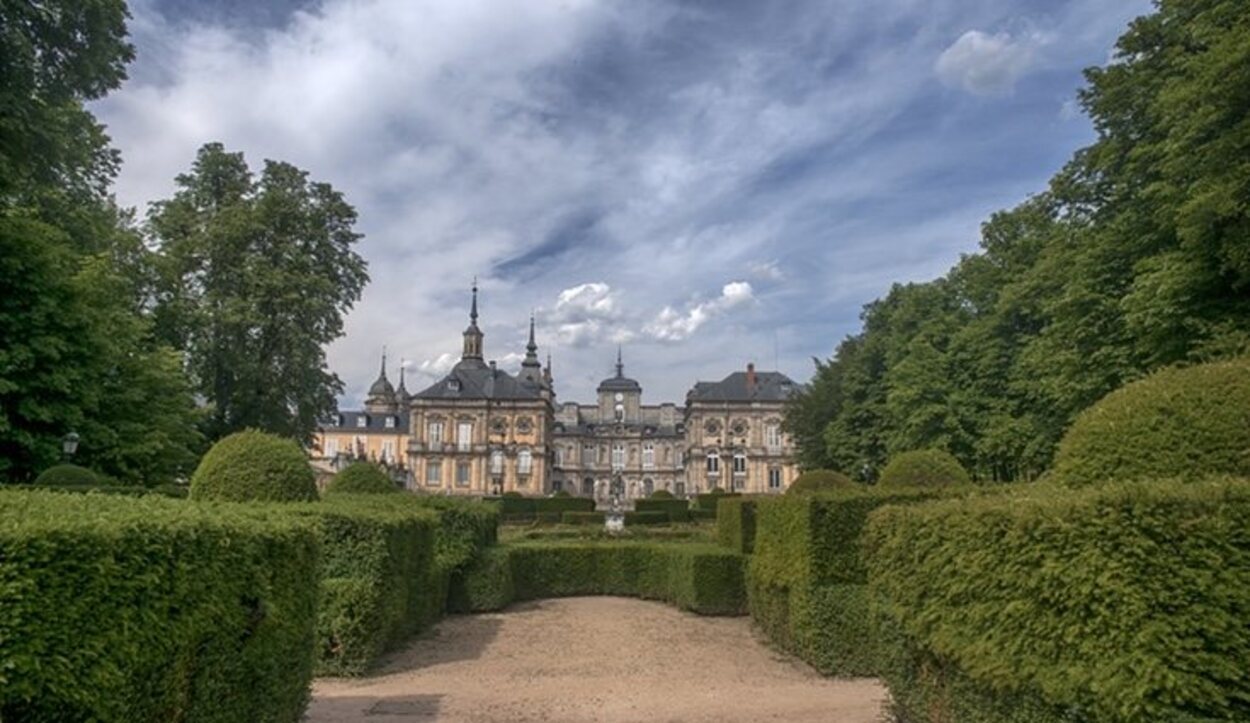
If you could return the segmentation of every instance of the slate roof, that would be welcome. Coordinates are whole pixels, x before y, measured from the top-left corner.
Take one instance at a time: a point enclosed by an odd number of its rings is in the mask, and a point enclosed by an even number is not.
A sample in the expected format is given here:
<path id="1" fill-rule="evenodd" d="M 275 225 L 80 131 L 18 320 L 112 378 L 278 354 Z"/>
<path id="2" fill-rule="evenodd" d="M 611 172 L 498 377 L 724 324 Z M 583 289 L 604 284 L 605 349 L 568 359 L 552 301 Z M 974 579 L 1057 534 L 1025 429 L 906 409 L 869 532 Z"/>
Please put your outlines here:
<path id="1" fill-rule="evenodd" d="M 451 400 L 537 400 L 542 398 L 542 387 L 538 384 L 519 379 L 502 370 L 494 369 L 477 359 L 463 359 L 441 380 L 412 397 L 416 399 Z"/>
<path id="2" fill-rule="evenodd" d="M 731 374 L 719 382 L 697 382 L 687 395 L 687 401 L 694 402 L 769 401 L 785 401 L 797 389 L 797 385 L 781 372 L 755 372 L 756 382 L 753 390 L 747 387 L 747 372 L 739 371 Z"/>
<path id="3" fill-rule="evenodd" d="M 576 436 L 595 437 L 600 430 L 610 430 L 608 436 L 623 436 L 615 433 L 619 426 L 615 422 L 570 424 L 556 422 L 552 433 L 557 436 Z M 632 436 L 646 430 L 652 430 L 641 435 L 646 438 L 659 437 L 682 437 L 684 433 L 684 425 L 655 425 L 631 423 L 624 425 L 624 436 Z"/>
<path id="4" fill-rule="evenodd" d="M 370 414 L 364 411 L 340 411 L 337 417 L 321 421 L 320 428 L 324 430 L 333 430 L 363 434 L 399 434 L 408 432 L 409 419 L 407 414 Z M 395 419 L 395 426 L 386 428 L 386 421 L 388 417 Z M 366 425 L 362 427 L 358 426 L 358 420 L 362 417 L 366 419 Z"/>
<path id="5" fill-rule="evenodd" d="M 641 392 L 641 386 L 636 380 L 621 376 L 606 379 L 601 382 L 598 387 L 598 391 L 624 391 Z"/>

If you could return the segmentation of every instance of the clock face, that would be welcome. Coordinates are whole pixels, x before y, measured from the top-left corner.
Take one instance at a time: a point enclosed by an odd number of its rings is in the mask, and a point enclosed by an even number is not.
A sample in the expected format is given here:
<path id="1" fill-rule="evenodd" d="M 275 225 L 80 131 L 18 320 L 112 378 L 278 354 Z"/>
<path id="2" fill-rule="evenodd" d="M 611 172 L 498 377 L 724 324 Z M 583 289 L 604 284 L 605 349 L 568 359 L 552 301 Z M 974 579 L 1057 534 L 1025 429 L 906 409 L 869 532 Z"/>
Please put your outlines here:
<path id="1" fill-rule="evenodd" d="M 615 401 L 619 402 L 623 401 L 624 397 L 623 393 L 619 392 L 618 391 L 615 395 Z"/>

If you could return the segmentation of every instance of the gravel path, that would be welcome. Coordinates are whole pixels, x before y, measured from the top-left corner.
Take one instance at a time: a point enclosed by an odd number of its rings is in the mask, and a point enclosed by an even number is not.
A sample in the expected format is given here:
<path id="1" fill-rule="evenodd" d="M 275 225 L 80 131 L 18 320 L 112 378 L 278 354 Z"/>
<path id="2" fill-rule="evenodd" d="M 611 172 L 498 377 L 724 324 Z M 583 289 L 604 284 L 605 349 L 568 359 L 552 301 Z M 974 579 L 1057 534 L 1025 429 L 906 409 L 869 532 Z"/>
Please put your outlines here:
<path id="1" fill-rule="evenodd" d="M 814 721 L 848 723 L 879 723 L 883 718 L 884 687 L 872 679 L 838 680 L 824 678 L 803 664 L 768 649 L 752 631 L 749 618 L 704 618 L 654 602 L 609 597 L 552 599 L 516 605 L 504 613 L 451 617 L 392 657 L 375 676 L 362 679 L 321 679 L 315 682 L 307 720 L 316 723 L 342 722 L 397 723 L 404 721 L 716 721 Z"/>

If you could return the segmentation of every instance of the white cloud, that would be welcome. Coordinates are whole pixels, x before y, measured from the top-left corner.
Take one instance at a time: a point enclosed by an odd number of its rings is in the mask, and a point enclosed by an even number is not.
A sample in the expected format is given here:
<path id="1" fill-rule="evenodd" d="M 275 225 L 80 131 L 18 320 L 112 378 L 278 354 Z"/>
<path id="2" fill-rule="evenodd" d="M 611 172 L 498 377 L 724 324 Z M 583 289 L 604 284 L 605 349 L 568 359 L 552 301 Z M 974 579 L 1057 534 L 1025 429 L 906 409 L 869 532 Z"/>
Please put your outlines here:
<path id="1" fill-rule="evenodd" d="M 623 343 L 631 340 L 634 336 L 623 324 L 624 316 L 620 307 L 618 294 L 606 282 L 588 282 L 559 291 L 554 309 L 538 311 L 544 326 L 553 330 L 558 344 L 574 348 L 584 348 L 607 343 Z"/>
<path id="2" fill-rule="evenodd" d="M 935 70 L 940 80 L 949 87 L 958 88 L 977 95 L 999 95 L 1011 92 L 1019 79 L 1032 68 L 1038 55 L 1037 51 L 1045 42 L 1041 35 L 1029 34 L 1014 38 L 1006 32 L 990 35 L 978 30 L 969 30 L 939 55 L 935 65 Z"/>
<path id="3" fill-rule="evenodd" d="M 709 321 L 733 309 L 748 303 L 754 299 L 753 290 L 750 284 L 744 281 L 736 281 L 725 284 L 720 296 L 711 300 L 692 304 L 682 313 L 669 306 L 664 307 L 651 322 L 644 327 L 644 332 L 653 338 L 662 341 L 680 341 L 688 338 Z"/>
<path id="4" fill-rule="evenodd" d="M 759 261 L 751 263 L 748 267 L 751 276 L 758 279 L 771 282 L 779 282 L 786 277 L 775 260 L 768 261 Z"/>

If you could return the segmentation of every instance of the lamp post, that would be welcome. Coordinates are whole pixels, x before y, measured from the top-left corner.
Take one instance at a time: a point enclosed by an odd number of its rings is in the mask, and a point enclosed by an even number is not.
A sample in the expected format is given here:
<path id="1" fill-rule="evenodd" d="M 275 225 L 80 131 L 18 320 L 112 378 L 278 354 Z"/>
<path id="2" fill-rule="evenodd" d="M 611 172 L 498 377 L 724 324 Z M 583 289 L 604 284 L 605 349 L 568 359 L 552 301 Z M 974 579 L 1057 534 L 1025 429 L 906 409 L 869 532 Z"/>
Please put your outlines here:
<path id="1" fill-rule="evenodd" d="M 75 431 L 70 431 L 62 438 L 62 449 L 64 462 L 68 463 L 76 451 L 79 443 L 79 436 Z"/>

